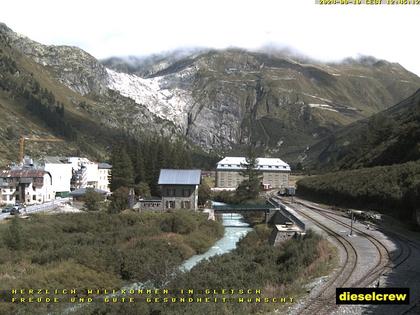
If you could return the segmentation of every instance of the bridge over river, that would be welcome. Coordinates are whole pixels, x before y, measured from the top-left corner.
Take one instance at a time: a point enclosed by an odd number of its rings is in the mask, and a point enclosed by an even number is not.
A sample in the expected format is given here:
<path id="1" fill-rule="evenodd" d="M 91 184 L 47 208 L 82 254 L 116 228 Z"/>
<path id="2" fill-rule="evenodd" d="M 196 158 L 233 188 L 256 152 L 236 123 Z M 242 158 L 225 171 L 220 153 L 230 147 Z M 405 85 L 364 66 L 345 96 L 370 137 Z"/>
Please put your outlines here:
<path id="1" fill-rule="evenodd" d="M 235 213 L 242 214 L 246 213 L 257 212 L 264 213 L 265 218 L 265 222 L 268 222 L 271 213 L 276 210 L 276 207 L 269 203 L 264 203 L 266 204 L 233 204 L 235 205 L 229 204 L 219 204 L 213 205 L 213 209 L 215 214 L 228 213 Z"/>
<path id="2" fill-rule="evenodd" d="M 288 211 L 284 205 L 276 198 L 269 198 L 265 204 L 221 204 L 217 203 L 213 204 L 212 208 L 215 214 L 222 213 L 237 213 L 242 214 L 246 213 L 257 212 L 264 213 L 264 219 L 266 223 L 270 222 L 276 224 L 288 222 L 292 222 L 298 226 L 304 231 L 306 226 L 298 218 Z"/>

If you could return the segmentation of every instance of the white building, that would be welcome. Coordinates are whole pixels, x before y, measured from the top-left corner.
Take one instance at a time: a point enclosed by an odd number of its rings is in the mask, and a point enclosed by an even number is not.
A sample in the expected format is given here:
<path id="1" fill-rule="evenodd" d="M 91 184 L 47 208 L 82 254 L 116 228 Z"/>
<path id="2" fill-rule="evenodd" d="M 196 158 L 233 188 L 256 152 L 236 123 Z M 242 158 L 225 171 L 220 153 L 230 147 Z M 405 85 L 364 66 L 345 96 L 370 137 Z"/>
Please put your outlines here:
<path id="1" fill-rule="evenodd" d="M 53 200 L 55 196 L 52 183 L 52 177 L 50 173 L 38 168 L 32 168 L 21 167 L 17 168 L 13 168 L 10 170 L 6 170 L 0 171 L 1 203 L 12 204 L 17 202 L 24 203 L 28 205 L 47 202 Z"/>
<path id="2" fill-rule="evenodd" d="M 98 183 L 98 163 L 92 162 L 87 158 L 75 157 L 69 157 L 68 160 L 71 163 L 74 174 L 76 177 L 76 183 L 74 188 L 83 188 L 90 187 L 95 188 Z"/>
<path id="3" fill-rule="evenodd" d="M 67 158 L 46 156 L 43 160 L 42 163 L 44 170 L 51 174 L 52 178 L 53 189 L 55 196 L 65 197 L 69 194 L 70 190 L 70 184 L 72 176 L 72 165 Z"/>
<path id="4" fill-rule="evenodd" d="M 278 158 L 257 158 L 258 164 L 257 169 L 261 171 L 262 175 L 262 179 L 261 184 L 268 188 L 283 188 L 289 186 L 289 182 L 290 166 L 285 162 Z M 216 174 L 216 186 L 220 188 L 235 188 L 245 179 L 239 174 L 244 168 L 246 161 L 245 157 L 226 157 L 217 163 Z"/>
<path id="5" fill-rule="evenodd" d="M 76 157 L 69 157 L 68 160 L 71 164 L 73 169 L 72 188 L 75 189 L 91 187 L 110 192 L 109 183 L 109 177 L 111 172 L 112 166 L 107 163 L 99 163 L 93 162 L 86 158 Z"/>
<path id="6" fill-rule="evenodd" d="M 112 167 L 110 164 L 106 163 L 99 163 L 98 166 L 98 180 L 96 188 L 105 191 L 110 192 L 109 182 L 109 178 L 111 174 L 111 171 Z"/>

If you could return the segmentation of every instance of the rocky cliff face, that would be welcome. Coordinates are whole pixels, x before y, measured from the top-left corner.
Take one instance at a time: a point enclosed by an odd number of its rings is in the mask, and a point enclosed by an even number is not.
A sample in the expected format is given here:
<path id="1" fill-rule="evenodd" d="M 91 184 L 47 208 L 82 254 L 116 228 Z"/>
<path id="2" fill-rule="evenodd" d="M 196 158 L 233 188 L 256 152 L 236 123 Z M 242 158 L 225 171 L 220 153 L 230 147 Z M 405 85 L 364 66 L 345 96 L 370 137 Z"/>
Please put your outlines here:
<path id="1" fill-rule="evenodd" d="M 79 94 L 84 95 L 91 93 L 102 93 L 106 91 L 108 77 L 105 67 L 100 64 L 94 57 L 77 47 L 63 46 L 49 46 L 38 43 L 24 36 L 15 33 L 4 24 L 0 24 L 0 32 L 7 35 L 9 40 L 9 44 L 26 56 L 31 58 L 36 62 L 47 68 L 59 82 L 67 86 Z"/>
<path id="2" fill-rule="evenodd" d="M 416 90 L 420 82 L 419 78 L 398 65 L 370 58 L 363 58 L 359 60 L 348 59 L 340 64 L 307 63 L 291 59 L 290 56 L 274 55 L 237 50 L 209 51 L 179 59 L 160 60 L 159 65 L 166 64 L 166 68 L 151 68 L 140 77 L 142 66 L 137 63 L 137 68 L 123 69 L 127 73 L 108 71 L 112 78 L 109 87 L 147 106 L 150 111 L 177 124 L 188 138 L 206 148 L 219 148 L 228 149 L 249 141 L 251 137 L 263 148 L 274 153 L 299 152 L 337 128 L 389 107 Z M 122 69 L 120 59 L 118 69 Z"/>
<path id="3" fill-rule="evenodd" d="M 41 65 L 58 81 L 89 100 L 87 113 L 104 124 L 136 132 L 141 130 L 184 137 L 208 150 L 214 149 L 229 150 L 252 140 L 264 151 L 274 154 L 300 154 L 309 146 L 338 128 L 387 108 L 413 93 L 420 84 L 420 79 L 397 64 L 371 58 L 356 60 L 349 59 L 339 64 L 326 64 L 294 58 L 289 55 L 247 51 L 235 49 L 219 51 L 205 50 L 128 60 L 115 58 L 104 61 L 107 68 L 90 55 L 76 47 L 58 46 L 45 46 L 14 33 L 4 25 L 0 25 L 0 32 L 7 35 L 12 46 Z M 81 109 L 76 101 L 76 108 Z"/>

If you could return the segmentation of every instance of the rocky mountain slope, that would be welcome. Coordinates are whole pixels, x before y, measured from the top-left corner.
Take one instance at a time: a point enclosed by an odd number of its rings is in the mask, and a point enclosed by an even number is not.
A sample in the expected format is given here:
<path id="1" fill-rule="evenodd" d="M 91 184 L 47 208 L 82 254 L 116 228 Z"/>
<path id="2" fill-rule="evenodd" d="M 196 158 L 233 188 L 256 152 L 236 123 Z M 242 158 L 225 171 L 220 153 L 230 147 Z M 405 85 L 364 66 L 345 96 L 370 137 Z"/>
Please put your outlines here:
<path id="1" fill-rule="evenodd" d="M 79 48 L 63 46 L 45 46 L 15 33 L 5 25 L 0 23 L 0 106 L 2 110 L 0 117 L 0 166 L 16 160 L 18 148 L 18 139 L 20 135 L 31 135 L 37 137 L 46 137 L 57 136 L 66 139 L 64 143 L 27 143 L 27 153 L 36 155 L 53 154 L 86 154 L 94 158 L 106 158 L 112 135 L 122 133 L 133 135 L 159 134 L 164 133 L 170 134 L 178 132 L 173 124 L 161 120 L 144 106 L 140 106 L 134 101 L 108 88 L 108 74 L 106 69 L 94 58 Z M 64 108 L 65 116 L 60 118 L 54 114 L 56 108 Z M 72 137 L 65 136 L 60 124 L 71 129 Z"/>
<path id="2" fill-rule="evenodd" d="M 420 88 L 416 93 L 392 107 L 370 117 L 343 128 L 314 145 L 307 151 L 309 163 L 323 169 L 327 168 L 332 169 L 344 169 L 385 165 L 390 165 L 420 160 Z"/>
<path id="3" fill-rule="evenodd" d="M 153 68 L 150 64 L 142 65 L 141 60 L 137 60 L 137 64 L 130 61 L 132 67 L 123 69 L 124 60 L 120 58 L 116 64 L 108 60 L 103 63 L 115 69 L 123 70 L 127 73 L 108 71 L 112 79 L 109 87 L 143 104 L 149 104 L 149 110 L 159 114 L 163 108 L 168 112 L 160 117 L 171 120 L 180 126 L 188 138 L 206 148 L 221 148 L 230 149 L 239 144 L 248 142 L 251 136 L 264 151 L 283 154 L 298 153 L 339 127 L 369 116 L 394 104 L 414 92 L 420 85 L 420 79 L 399 65 L 368 57 L 357 60 L 349 59 L 339 64 L 306 63 L 292 59 L 288 56 L 262 53 L 231 49 L 222 51 L 208 51 L 177 59 L 172 56 L 158 60 Z M 156 102 L 150 102 L 152 85 L 157 92 L 152 97 Z"/>
<path id="4" fill-rule="evenodd" d="M 338 128 L 383 110 L 412 94 L 420 85 L 420 79 L 399 65 L 372 58 L 350 59 L 338 64 L 327 64 L 295 58 L 281 53 L 253 52 L 235 49 L 223 50 L 200 50 L 129 60 L 114 58 L 100 62 L 87 53 L 76 47 L 42 45 L 16 33 L 0 23 L 0 34 L 4 37 L 1 46 L 6 51 L 5 56 L 17 62 L 19 73 L 33 78 L 54 95 L 73 119 L 73 124 L 89 144 L 94 134 L 93 128 L 82 127 L 87 125 L 139 135 L 144 133 L 165 135 L 184 138 L 208 151 L 231 151 L 252 140 L 260 149 L 268 154 L 296 157 L 312 145 Z M 3 97 L 9 100 L 13 98 L 8 91 L 3 91 Z M 0 80 L 11 80 L 12 74 Z"/>

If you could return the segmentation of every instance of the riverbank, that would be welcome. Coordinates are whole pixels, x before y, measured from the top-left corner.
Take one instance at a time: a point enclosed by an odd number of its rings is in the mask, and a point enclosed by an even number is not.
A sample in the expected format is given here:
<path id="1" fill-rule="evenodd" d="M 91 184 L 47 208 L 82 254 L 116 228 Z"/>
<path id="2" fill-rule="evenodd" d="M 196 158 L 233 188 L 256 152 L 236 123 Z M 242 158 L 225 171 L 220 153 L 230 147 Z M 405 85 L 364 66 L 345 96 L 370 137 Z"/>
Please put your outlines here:
<path id="1" fill-rule="evenodd" d="M 173 213 L 124 213 L 111 215 L 107 213 L 72 213 L 56 215 L 35 215 L 26 220 L 15 219 L 8 224 L 0 225 L 0 288 L 5 289 L 23 289 L 36 288 L 53 290 L 67 288 L 75 289 L 81 292 L 87 288 L 120 288 L 128 283 L 148 281 L 154 285 L 159 286 L 167 282 L 185 260 L 196 254 L 205 253 L 223 234 L 223 226 L 218 222 L 208 221 L 206 215 L 194 212 L 178 211 Z M 0 313 L 11 314 L 30 314 L 45 313 L 47 307 L 50 311 L 52 306 L 45 303 L 34 304 L 30 303 L 16 304 L 0 303 Z"/>
<path id="2" fill-rule="evenodd" d="M 282 313 L 299 301 L 300 297 L 307 293 L 306 285 L 321 276 L 329 273 L 335 262 L 335 255 L 334 251 L 327 241 L 316 234 L 311 232 L 301 239 L 287 241 L 280 247 L 269 246 L 267 241 L 271 230 L 264 225 L 259 225 L 239 242 L 236 249 L 223 255 L 212 257 L 198 264 L 186 273 L 179 273 L 157 293 L 149 295 L 150 300 L 132 304 L 122 303 L 95 305 L 94 312 L 88 314 L 167 314 L 171 315 L 190 314 L 263 314 L 277 309 Z M 168 289 L 168 293 L 164 293 L 162 289 Z"/>

